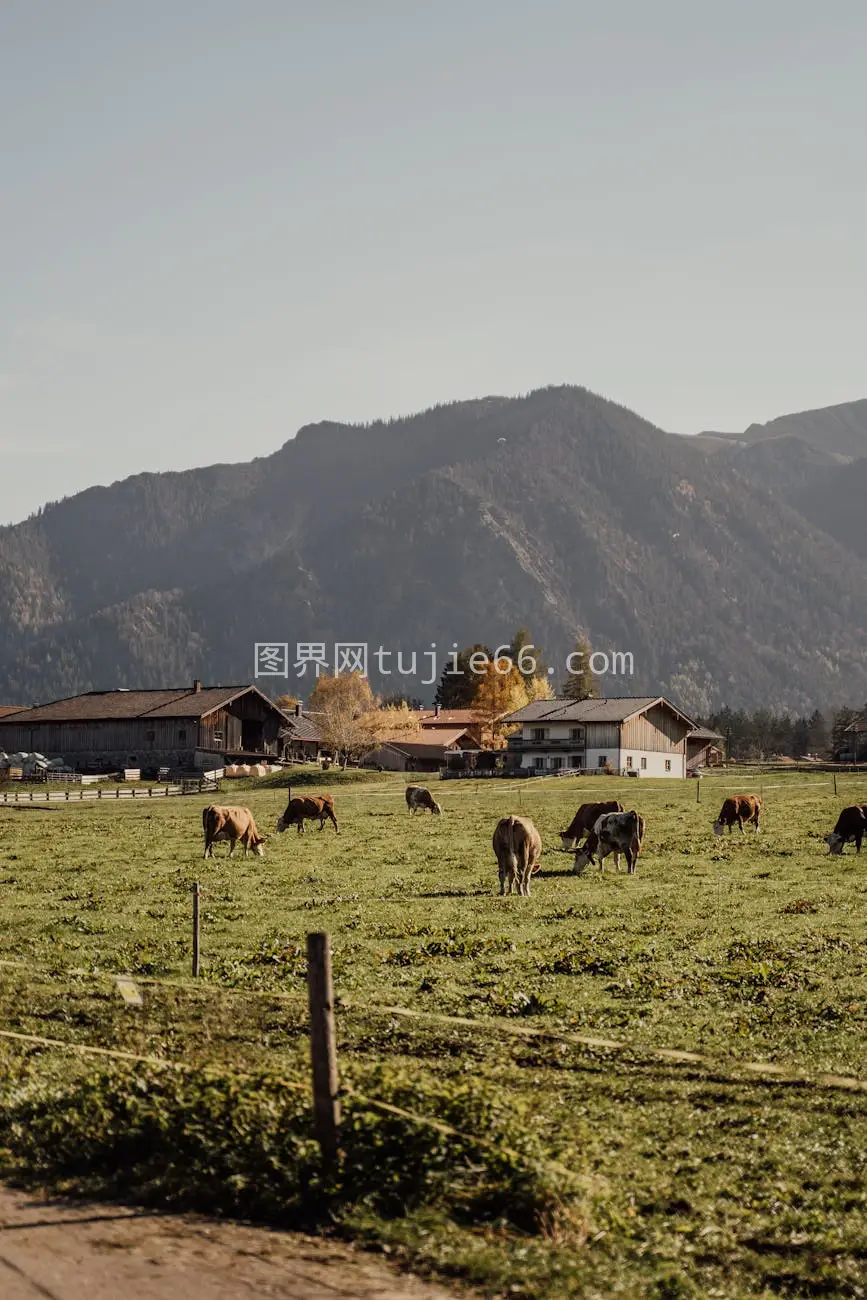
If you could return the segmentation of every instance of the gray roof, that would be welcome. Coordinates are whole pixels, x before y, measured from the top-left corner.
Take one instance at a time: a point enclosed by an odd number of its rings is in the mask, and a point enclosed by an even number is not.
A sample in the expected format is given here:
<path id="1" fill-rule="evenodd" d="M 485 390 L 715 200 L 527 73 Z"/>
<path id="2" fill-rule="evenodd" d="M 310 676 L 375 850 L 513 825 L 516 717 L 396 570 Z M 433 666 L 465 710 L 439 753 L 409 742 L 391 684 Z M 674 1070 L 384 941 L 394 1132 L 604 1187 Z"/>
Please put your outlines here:
<path id="1" fill-rule="evenodd" d="M 564 722 L 591 723 L 622 722 L 649 709 L 660 702 L 687 722 L 692 730 L 692 720 L 663 696 L 650 697 L 614 697 L 602 699 L 590 699 L 578 702 L 565 698 L 533 702 L 507 716 L 503 721 L 508 724 L 536 722 Z"/>
<path id="2" fill-rule="evenodd" d="M 188 719 L 201 718 L 218 709 L 223 708 L 241 696 L 253 692 L 277 712 L 276 706 L 253 684 L 221 687 L 182 688 L 93 691 L 10 714 L 4 721 L 25 727 L 36 723 L 74 721 L 100 721 L 118 719 L 179 718 Z"/>
<path id="3" fill-rule="evenodd" d="M 689 733 L 687 738 L 691 740 L 704 740 L 711 741 L 724 739 L 723 735 L 710 729 L 702 727 L 698 727 Z"/>
<path id="4" fill-rule="evenodd" d="M 323 737 L 319 727 L 307 717 L 303 715 L 299 716 L 291 715 L 286 717 L 285 725 L 280 730 L 290 733 L 295 738 L 301 741 L 321 742 Z"/>

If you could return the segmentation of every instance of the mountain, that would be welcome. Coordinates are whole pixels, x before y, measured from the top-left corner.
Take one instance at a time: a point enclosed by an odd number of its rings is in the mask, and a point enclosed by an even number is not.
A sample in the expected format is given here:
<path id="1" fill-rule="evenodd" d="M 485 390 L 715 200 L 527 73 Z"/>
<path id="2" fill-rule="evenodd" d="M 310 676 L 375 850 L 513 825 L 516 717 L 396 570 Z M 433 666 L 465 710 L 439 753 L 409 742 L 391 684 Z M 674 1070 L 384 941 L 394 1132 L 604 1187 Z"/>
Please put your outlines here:
<path id="1" fill-rule="evenodd" d="M 862 559 L 867 559 L 867 456 L 844 465 L 836 466 L 817 476 L 798 493 L 793 502 L 804 516 Z"/>
<path id="2" fill-rule="evenodd" d="M 695 440 L 668 435 L 630 411 L 580 388 L 543 389 L 520 399 L 490 398 L 441 406 L 416 416 L 358 427 L 326 423 L 306 427 L 269 458 L 176 474 L 149 474 L 79 494 L 0 534 L 0 700 L 44 700 L 85 689 L 250 679 L 256 642 L 296 643 L 324 642 L 329 663 L 334 641 L 363 642 L 392 651 L 390 677 L 371 672 L 375 686 L 432 696 L 427 653 L 435 641 L 439 672 L 454 643 L 505 643 L 521 623 L 530 627 L 559 683 L 577 625 L 586 628 L 597 651 L 632 653 L 635 673 L 602 679 L 607 694 L 668 692 L 690 711 L 705 712 L 722 704 L 798 709 L 867 696 L 867 576 L 853 537 L 832 518 L 839 451 L 784 434 L 738 465 L 742 447 L 710 452 Z M 397 650 L 419 655 L 416 675 L 395 672 Z M 292 670 L 289 679 L 259 679 L 277 689 L 310 689 Z"/>
<path id="3" fill-rule="evenodd" d="M 850 458 L 867 457 L 867 399 L 782 416 L 764 424 L 751 424 L 742 434 L 700 433 L 697 438 L 707 441 L 717 448 L 728 442 L 752 444 L 783 437 L 795 437 L 821 451 L 838 454 Z"/>
<path id="4" fill-rule="evenodd" d="M 752 443 L 737 443 L 719 452 L 719 462 L 730 466 L 752 482 L 791 504 L 796 503 L 809 488 L 820 480 L 828 469 L 842 467 L 849 463 L 849 458 L 838 453 L 819 449 L 795 435 L 780 435 Z"/>

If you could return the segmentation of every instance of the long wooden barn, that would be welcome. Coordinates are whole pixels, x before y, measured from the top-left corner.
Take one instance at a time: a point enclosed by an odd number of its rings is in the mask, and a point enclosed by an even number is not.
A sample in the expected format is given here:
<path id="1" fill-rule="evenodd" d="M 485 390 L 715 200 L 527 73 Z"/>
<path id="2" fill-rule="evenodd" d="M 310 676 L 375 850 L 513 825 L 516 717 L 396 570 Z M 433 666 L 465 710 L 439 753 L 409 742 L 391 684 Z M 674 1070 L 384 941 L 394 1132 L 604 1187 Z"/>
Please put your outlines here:
<path id="1" fill-rule="evenodd" d="M 95 691 L 22 710 L 0 718 L 0 750 L 42 753 L 47 758 L 61 758 L 75 770 L 108 772 L 124 768 L 206 769 L 227 761 L 249 761 L 278 756 L 282 748 L 280 734 L 289 720 L 255 685 L 205 687 L 196 679 L 190 688 Z"/>

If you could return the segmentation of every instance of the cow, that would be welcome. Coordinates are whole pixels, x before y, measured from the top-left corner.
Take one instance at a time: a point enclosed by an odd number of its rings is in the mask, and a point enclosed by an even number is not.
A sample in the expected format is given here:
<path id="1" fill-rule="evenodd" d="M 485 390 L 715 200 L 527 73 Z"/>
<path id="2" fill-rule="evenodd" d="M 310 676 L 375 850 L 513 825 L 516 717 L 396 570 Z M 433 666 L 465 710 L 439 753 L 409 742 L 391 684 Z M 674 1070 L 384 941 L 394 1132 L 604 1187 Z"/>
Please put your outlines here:
<path id="1" fill-rule="evenodd" d="M 409 813 L 414 813 L 419 809 L 427 809 L 434 815 L 441 815 L 442 809 L 439 803 L 435 801 L 431 793 L 427 788 L 416 785 L 407 785 L 405 794 L 407 806 Z"/>
<path id="2" fill-rule="evenodd" d="M 863 839 L 867 831 L 867 804 L 848 806 L 841 811 L 833 831 L 823 838 L 829 847 L 829 853 L 836 855 L 842 854 L 845 844 L 854 841 L 856 854 L 860 853 Z"/>
<path id="3" fill-rule="evenodd" d="M 252 813 L 245 807 L 211 805 L 203 809 L 202 818 L 205 848 L 204 858 L 213 857 L 213 846 L 216 841 L 226 840 L 230 841 L 229 858 L 233 855 L 236 843 L 240 841 L 243 845 L 245 858 L 249 847 L 258 856 L 264 856 L 264 837 L 259 834 Z"/>
<path id="4" fill-rule="evenodd" d="M 519 816 L 509 816 L 500 820 L 495 830 L 492 843 L 497 860 L 501 897 L 506 891 L 506 882 L 510 894 L 514 888 L 519 895 L 530 896 L 530 877 L 541 856 L 541 839 L 538 831 L 530 820 Z"/>
<path id="5" fill-rule="evenodd" d="M 291 797 L 286 808 L 276 823 L 276 831 L 281 834 L 291 826 L 296 826 L 299 834 L 304 832 L 303 820 L 318 820 L 320 832 L 326 820 L 330 820 L 333 824 L 336 832 L 340 832 L 334 811 L 333 796 L 327 795 Z"/>
<path id="6" fill-rule="evenodd" d="M 726 826 L 730 834 L 734 823 L 738 824 L 740 831 L 744 834 L 744 823 L 754 823 L 755 834 L 759 833 L 759 826 L 762 809 L 762 802 L 760 798 L 754 795 L 737 795 L 725 799 L 718 817 L 713 825 L 714 833 L 718 836 L 722 835 Z"/>
<path id="7" fill-rule="evenodd" d="M 559 834 L 564 850 L 571 851 L 576 849 L 581 841 L 592 829 L 599 817 L 606 813 L 623 811 L 623 805 L 618 801 L 612 801 L 583 803 L 576 812 L 568 828 Z"/>
<path id="8" fill-rule="evenodd" d="M 627 812 L 608 813 L 599 817 L 588 835 L 583 847 L 576 852 L 573 868 L 575 874 L 582 875 L 588 863 L 595 862 L 598 853 L 600 871 L 604 869 L 604 858 L 614 852 L 616 870 L 620 871 L 620 853 L 625 853 L 628 873 L 634 874 L 645 831 L 645 820 L 633 810 Z"/>

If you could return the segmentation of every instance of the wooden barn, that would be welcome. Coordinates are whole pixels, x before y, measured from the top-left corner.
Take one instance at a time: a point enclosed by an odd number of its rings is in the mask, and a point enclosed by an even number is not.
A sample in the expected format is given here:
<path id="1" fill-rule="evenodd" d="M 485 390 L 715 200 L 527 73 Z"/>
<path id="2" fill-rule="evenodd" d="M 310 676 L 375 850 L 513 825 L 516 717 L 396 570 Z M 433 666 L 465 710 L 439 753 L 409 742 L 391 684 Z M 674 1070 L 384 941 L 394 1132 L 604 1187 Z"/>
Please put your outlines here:
<path id="1" fill-rule="evenodd" d="M 50 758 L 60 758 L 78 771 L 109 772 L 125 768 L 202 770 L 231 761 L 239 762 L 278 758 L 280 751 L 280 733 L 288 719 L 256 686 L 203 687 L 197 679 L 191 687 L 171 689 L 94 691 L 15 712 L 0 720 L 0 750 L 38 752 Z"/>

